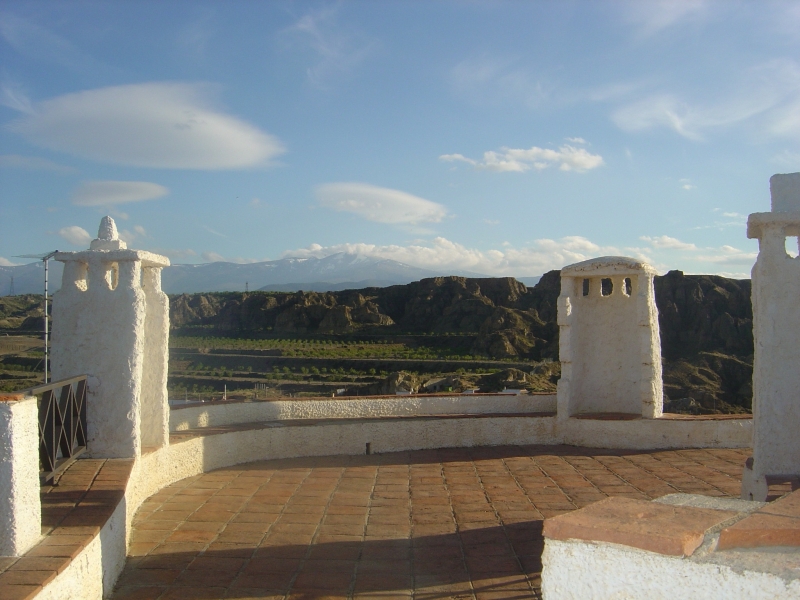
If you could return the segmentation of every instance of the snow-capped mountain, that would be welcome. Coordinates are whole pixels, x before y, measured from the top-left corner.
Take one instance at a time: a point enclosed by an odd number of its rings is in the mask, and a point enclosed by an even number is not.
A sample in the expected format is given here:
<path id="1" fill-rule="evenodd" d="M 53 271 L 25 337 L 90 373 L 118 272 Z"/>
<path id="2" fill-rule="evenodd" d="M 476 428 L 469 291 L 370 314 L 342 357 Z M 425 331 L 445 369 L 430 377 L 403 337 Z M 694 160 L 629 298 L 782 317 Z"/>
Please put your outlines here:
<path id="1" fill-rule="evenodd" d="M 346 253 L 338 253 L 322 258 L 291 258 L 247 264 L 220 262 L 201 264 L 178 264 L 164 269 L 162 273 L 162 286 L 165 292 L 172 294 L 220 291 L 239 291 L 263 289 L 279 291 L 325 291 L 404 284 L 424 278 L 447 275 L 460 275 L 470 277 L 486 277 L 475 272 L 424 269 L 391 260 Z M 11 290 L 10 282 L 13 275 L 15 294 L 42 293 L 44 277 L 42 262 L 10 267 L 0 267 L 0 295 L 7 295 Z M 63 267 L 61 263 L 50 261 L 50 292 L 60 288 Z"/>
<path id="2" fill-rule="evenodd" d="M 325 291 L 352 287 L 384 286 L 408 283 L 422 278 L 461 273 L 442 272 L 414 267 L 397 261 L 370 257 L 357 254 L 339 253 L 322 258 L 291 258 L 248 264 L 238 264 L 221 262 L 198 265 L 175 265 L 163 271 L 163 288 L 168 293 L 186 293 L 216 291 L 244 291 L 246 284 L 250 290 L 262 289 L 286 291 L 307 290 Z M 471 277 L 478 274 L 462 273 Z"/>

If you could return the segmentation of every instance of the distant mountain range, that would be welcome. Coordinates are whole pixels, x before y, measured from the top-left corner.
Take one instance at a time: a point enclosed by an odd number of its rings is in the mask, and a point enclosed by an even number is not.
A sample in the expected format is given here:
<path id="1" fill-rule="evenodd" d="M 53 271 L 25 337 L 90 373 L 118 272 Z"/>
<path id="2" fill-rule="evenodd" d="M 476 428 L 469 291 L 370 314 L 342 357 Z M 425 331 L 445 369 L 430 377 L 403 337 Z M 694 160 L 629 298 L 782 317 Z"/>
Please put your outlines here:
<path id="1" fill-rule="evenodd" d="M 322 258 L 291 258 L 247 264 L 220 262 L 201 264 L 177 264 L 163 270 L 162 287 L 169 294 L 256 290 L 291 292 L 299 290 L 312 291 L 333 291 L 404 284 L 425 278 L 452 275 L 467 277 L 487 277 L 476 272 L 423 269 L 392 260 L 376 258 L 342 252 Z M 43 263 L 37 262 L 24 265 L 10 267 L 0 266 L 0 295 L 42 293 L 44 280 Z M 61 263 L 50 261 L 49 288 L 51 293 L 60 287 L 63 268 Z M 519 278 L 526 285 L 534 285 L 539 278 Z"/>

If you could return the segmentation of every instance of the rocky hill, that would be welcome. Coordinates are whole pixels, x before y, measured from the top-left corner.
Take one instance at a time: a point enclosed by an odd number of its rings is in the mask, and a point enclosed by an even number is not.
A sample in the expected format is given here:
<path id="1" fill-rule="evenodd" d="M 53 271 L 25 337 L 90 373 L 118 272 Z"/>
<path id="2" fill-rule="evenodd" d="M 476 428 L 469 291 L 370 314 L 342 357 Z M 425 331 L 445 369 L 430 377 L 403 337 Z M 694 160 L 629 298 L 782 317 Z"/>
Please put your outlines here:
<path id="1" fill-rule="evenodd" d="M 512 278 L 435 277 L 403 285 L 336 292 L 186 294 L 171 298 L 171 320 L 173 328 L 209 327 L 222 334 L 250 336 L 268 333 L 342 335 L 391 335 L 399 333 L 422 333 L 442 336 L 456 335 L 461 345 L 468 336 L 472 354 L 498 358 L 514 358 L 535 361 L 558 358 L 557 298 L 560 290 L 560 271 L 550 271 L 531 289 Z M 734 280 L 716 276 L 686 275 L 676 270 L 655 279 L 664 366 L 665 391 L 674 405 L 688 412 L 745 411 L 750 409 L 753 344 L 749 280 Z"/>

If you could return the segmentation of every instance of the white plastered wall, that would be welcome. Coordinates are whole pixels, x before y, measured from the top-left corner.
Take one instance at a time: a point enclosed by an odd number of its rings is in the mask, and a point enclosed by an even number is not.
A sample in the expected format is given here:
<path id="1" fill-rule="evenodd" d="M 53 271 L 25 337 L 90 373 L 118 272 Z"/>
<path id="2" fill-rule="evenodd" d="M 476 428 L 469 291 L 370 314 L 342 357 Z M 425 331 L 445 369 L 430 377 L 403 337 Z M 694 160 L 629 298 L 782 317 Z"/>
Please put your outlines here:
<path id="1" fill-rule="evenodd" d="M 709 560 L 705 561 L 673 557 L 613 544 L 586 542 L 575 540 L 561 541 L 547 539 L 542 559 L 542 593 L 545 600 L 603 600 L 614 599 L 637 600 L 694 600 L 698 599 L 719 600 L 741 599 L 756 600 L 786 600 L 800 598 L 800 580 L 773 574 L 757 568 L 737 568 Z"/>
<path id="2" fill-rule="evenodd" d="M 582 413 L 635 413 L 651 419 L 662 415 L 663 395 L 658 317 L 653 286 L 654 270 L 644 263 L 625 257 L 601 257 L 565 267 L 561 275 L 561 292 L 558 302 L 558 323 L 560 327 L 560 342 L 559 357 L 562 364 L 562 374 L 558 389 L 559 417 L 564 418 Z M 603 279 L 611 279 L 612 293 L 604 297 L 601 292 Z M 584 280 L 588 281 L 589 293 L 584 295 Z M 626 280 L 630 281 L 630 294 L 627 289 Z"/>
<path id="3" fill-rule="evenodd" d="M 39 541 L 41 534 L 41 508 L 39 476 L 38 427 L 38 413 L 36 397 L 19 397 L 0 402 L 0 556 L 18 556 L 23 554 Z"/>
<path id="4" fill-rule="evenodd" d="M 742 497 L 746 499 L 765 500 L 767 493 L 766 475 L 800 475 L 800 353 L 800 258 L 790 256 L 785 249 L 791 244 L 796 247 L 800 229 L 800 173 L 776 176 L 771 179 L 773 212 L 751 214 L 748 223 L 748 237 L 759 239 L 759 254 L 752 271 L 752 288 L 754 351 L 753 393 L 754 449 L 752 467 L 744 470 Z"/>

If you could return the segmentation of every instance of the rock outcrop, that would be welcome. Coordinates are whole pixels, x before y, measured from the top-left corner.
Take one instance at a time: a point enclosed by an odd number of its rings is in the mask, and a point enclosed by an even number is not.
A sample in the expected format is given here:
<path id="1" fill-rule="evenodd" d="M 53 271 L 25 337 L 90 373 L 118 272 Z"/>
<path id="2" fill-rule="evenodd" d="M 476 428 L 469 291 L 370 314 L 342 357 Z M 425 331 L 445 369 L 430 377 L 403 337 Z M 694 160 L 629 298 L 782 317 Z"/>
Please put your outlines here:
<path id="1" fill-rule="evenodd" d="M 434 277 L 405 285 L 338 292 L 256 293 L 198 294 L 171 298 L 171 321 L 174 328 L 203 325 L 231 335 L 269 333 L 346 335 L 367 332 L 373 335 L 404 333 L 439 335 L 441 344 L 455 344 L 474 355 L 535 361 L 558 360 L 557 300 L 560 290 L 560 271 L 545 273 L 532 289 L 511 278 Z M 702 410 L 750 410 L 753 343 L 750 281 L 672 271 L 655 279 L 655 295 L 659 313 L 665 392 L 671 400 L 691 399 Z M 549 384 L 549 374 L 536 384 L 544 390 Z"/>

